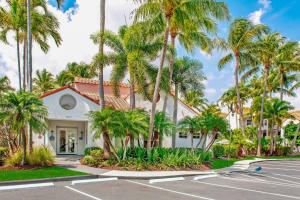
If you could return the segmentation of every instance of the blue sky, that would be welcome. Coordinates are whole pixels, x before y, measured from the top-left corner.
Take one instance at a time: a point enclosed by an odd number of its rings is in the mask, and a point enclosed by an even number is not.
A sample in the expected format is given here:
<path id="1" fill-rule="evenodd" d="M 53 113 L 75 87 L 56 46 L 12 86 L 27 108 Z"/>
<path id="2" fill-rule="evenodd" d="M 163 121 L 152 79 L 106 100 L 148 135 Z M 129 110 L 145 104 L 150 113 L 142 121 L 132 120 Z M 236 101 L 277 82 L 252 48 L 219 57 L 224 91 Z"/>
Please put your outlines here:
<path id="1" fill-rule="evenodd" d="M 232 18 L 250 18 L 255 21 L 263 23 L 269 26 L 273 31 L 277 31 L 291 40 L 300 41 L 300 14 L 299 10 L 300 6 L 300 0 L 223 0 L 228 4 Z M 208 99 L 212 102 L 216 101 L 224 91 L 233 84 L 232 71 L 232 66 L 227 66 L 227 68 L 220 73 L 217 69 L 217 64 L 222 55 L 222 52 L 213 52 L 213 54 L 209 56 L 201 54 L 198 49 L 194 51 L 193 57 L 200 60 L 203 64 L 205 73 L 207 77 L 206 86 L 206 92 Z M 226 38 L 229 24 L 227 21 L 219 24 L 219 30 L 218 35 Z M 76 0 L 66 0 L 62 6 L 62 10 L 66 11 L 70 8 L 77 7 Z M 179 56 L 187 55 L 182 47 L 178 46 L 178 52 Z M 48 0 L 53 5 L 55 5 L 56 0 Z M 123 16 L 119 19 L 123 20 Z M 253 18 L 250 17 L 251 14 Z"/>

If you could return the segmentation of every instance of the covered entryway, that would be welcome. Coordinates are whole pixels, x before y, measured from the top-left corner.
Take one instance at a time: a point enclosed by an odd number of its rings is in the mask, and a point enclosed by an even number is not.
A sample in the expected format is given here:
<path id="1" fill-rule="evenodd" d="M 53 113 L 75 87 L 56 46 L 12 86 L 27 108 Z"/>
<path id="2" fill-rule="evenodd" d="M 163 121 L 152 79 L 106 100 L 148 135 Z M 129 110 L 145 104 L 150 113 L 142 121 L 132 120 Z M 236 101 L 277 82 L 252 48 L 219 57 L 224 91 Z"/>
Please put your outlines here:
<path id="1" fill-rule="evenodd" d="M 58 127 L 57 130 L 57 136 L 58 134 L 57 143 L 58 141 L 57 148 L 57 154 L 77 154 L 78 150 L 78 128 L 70 127 Z"/>

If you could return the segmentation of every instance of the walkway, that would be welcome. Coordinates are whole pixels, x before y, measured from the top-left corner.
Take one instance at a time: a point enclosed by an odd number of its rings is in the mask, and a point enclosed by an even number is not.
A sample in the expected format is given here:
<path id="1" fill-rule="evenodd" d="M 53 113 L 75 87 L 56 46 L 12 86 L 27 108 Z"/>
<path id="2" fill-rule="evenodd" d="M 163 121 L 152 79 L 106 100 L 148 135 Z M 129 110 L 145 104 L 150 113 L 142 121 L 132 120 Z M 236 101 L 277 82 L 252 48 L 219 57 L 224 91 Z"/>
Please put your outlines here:
<path id="1" fill-rule="evenodd" d="M 105 173 L 110 171 L 111 170 L 107 170 L 98 168 L 90 167 L 83 165 L 80 162 L 80 158 L 81 160 L 82 156 L 72 155 L 59 155 L 61 156 L 57 156 L 55 160 L 55 164 L 71 170 L 83 172 L 90 174 L 97 175 L 101 175 Z"/>

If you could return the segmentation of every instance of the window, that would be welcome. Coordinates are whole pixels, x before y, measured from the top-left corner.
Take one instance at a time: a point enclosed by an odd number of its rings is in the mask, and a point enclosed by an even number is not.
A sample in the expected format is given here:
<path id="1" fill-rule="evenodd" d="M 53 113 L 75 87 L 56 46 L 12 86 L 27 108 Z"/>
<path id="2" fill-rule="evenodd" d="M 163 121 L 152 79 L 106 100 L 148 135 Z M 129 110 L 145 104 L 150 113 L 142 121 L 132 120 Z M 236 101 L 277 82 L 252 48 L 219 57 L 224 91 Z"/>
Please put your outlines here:
<path id="1" fill-rule="evenodd" d="M 179 138 L 187 138 L 187 133 L 179 132 Z"/>
<path id="2" fill-rule="evenodd" d="M 70 110 L 74 108 L 75 108 L 76 104 L 76 99 L 72 96 L 68 94 L 65 94 L 67 95 L 63 95 L 60 99 L 59 102 L 60 106 L 66 110 Z"/>
<path id="3" fill-rule="evenodd" d="M 251 126 L 252 124 L 252 120 L 251 119 L 247 119 L 246 124 L 247 126 Z"/>
<path id="4" fill-rule="evenodd" d="M 199 139 L 200 138 L 200 134 L 198 133 L 194 133 L 193 135 L 193 139 Z"/>

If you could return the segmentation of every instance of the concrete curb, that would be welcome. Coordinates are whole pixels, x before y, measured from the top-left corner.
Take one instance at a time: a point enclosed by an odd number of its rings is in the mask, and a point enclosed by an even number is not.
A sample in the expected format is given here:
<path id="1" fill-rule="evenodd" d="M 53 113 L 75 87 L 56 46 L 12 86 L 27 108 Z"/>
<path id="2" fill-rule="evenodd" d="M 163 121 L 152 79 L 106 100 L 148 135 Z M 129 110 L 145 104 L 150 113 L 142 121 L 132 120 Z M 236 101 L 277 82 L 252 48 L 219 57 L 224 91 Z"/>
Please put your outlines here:
<path id="1" fill-rule="evenodd" d="M 71 181 L 76 180 L 93 179 L 98 178 L 98 175 L 85 175 L 81 176 L 76 176 L 64 177 L 50 178 L 40 179 L 24 180 L 10 181 L 6 181 L 0 182 L 0 186 L 20 185 L 25 184 L 41 183 L 54 182 L 56 182 Z"/>
<path id="2" fill-rule="evenodd" d="M 157 173 L 162 173 L 160 174 L 155 174 L 156 172 L 154 171 L 145 171 L 141 172 L 129 171 L 119 171 L 115 170 L 103 174 L 98 176 L 102 178 L 107 177 L 116 177 L 119 179 L 131 179 L 142 180 L 157 179 L 179 177 L 187 177 L 194 176 L 209 175 L 216 174 L 216 172 L 211 170 L 207 171 L 191 171 L 179 173 L 169 174 L 167 173 L 171 173 L 174 171 L 165 171 L 165 173 L 164 175 L 162 171 L 158 171 Z"/>

